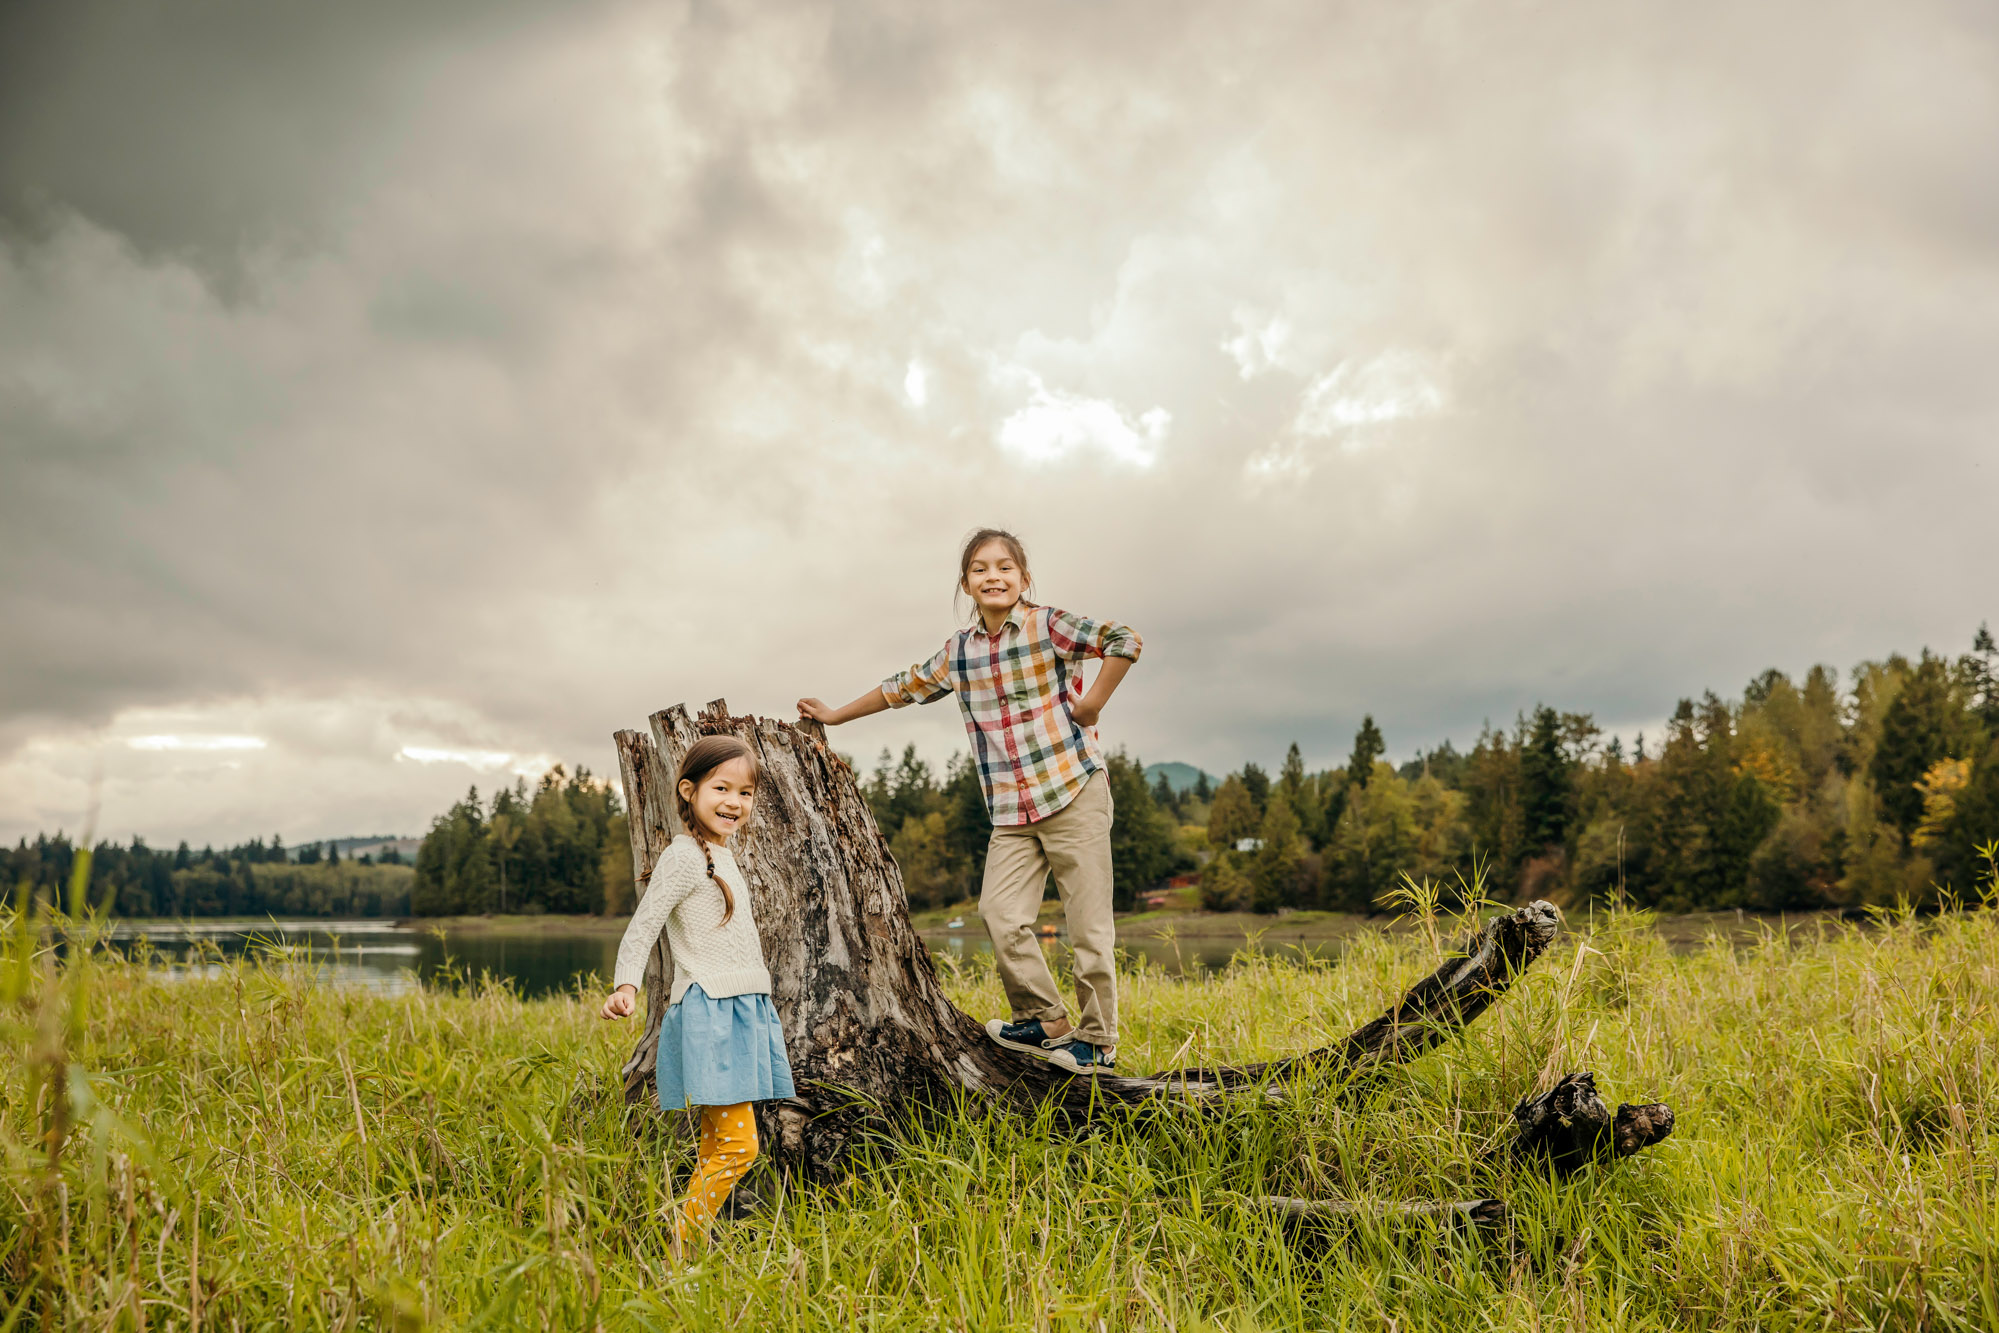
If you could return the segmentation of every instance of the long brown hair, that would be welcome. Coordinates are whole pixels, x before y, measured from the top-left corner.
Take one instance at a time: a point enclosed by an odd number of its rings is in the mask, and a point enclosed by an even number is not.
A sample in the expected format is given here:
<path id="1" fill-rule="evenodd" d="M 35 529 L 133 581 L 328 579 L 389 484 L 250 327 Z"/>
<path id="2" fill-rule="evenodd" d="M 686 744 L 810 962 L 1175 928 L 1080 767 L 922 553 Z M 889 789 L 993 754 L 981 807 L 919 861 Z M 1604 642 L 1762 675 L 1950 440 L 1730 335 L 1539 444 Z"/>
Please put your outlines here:
<path id="1" fill-rule="evenodd" d="M 982 527 L 971 533 L 961 548 L 960 571 L 956 587 L 956 593 L 966 593 L 965 585 L 974 556 L 986 544 L 996 541 L 1005 546 L 1019 568 L 1022 576 L 1022 601 L 1026 600 L 1032 589 L 1033 581 L 1025 548 L 1021 540 L 1009 531 L 993 527 Z"/>
<path id="2" fill-rule="evenodd" d="M 697 790 L 707 776 L 723 765 L 737 759 L 747 760 L 753 782 L 761 779 L 761 764 L 753 747 L 734 735 L 719 734 L 703 736 L 690 747 L 683 759 L 673 788 L 681 824 L 702 849 L 709 877 L 721 891 L 725 903 L 724 926 L 732 918 L 735 904 L 729 886 L 716 875 L 712 854 L 705 832 L 697 821 L 692 802 L 681 790 L 681 783 L 687 783 Z"/>

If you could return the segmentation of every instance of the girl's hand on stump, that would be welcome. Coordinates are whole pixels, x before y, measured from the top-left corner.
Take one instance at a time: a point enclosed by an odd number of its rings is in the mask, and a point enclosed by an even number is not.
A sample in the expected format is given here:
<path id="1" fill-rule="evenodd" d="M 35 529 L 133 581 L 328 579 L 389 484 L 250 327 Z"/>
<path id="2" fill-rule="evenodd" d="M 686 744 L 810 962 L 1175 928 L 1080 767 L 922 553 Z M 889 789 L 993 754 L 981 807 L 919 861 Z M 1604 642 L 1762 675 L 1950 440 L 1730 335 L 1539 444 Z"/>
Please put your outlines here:
<path id="1" fill-rule="evenodd" d="M 836 710 L 817 698 L 803 698 L 798 701 L 797 706 L 801 718 L 816 720 L 826 725 L 837 725 L 839 721 Z"/>
<path id="2" fill-rule="evenodd" d="M 635 988 L 627 985 L 618 988 L 607 998 L 601 1012 L 601 1017 L 606 1020 L 623 1018 L 631 1015 L 635 1009 Z"/>

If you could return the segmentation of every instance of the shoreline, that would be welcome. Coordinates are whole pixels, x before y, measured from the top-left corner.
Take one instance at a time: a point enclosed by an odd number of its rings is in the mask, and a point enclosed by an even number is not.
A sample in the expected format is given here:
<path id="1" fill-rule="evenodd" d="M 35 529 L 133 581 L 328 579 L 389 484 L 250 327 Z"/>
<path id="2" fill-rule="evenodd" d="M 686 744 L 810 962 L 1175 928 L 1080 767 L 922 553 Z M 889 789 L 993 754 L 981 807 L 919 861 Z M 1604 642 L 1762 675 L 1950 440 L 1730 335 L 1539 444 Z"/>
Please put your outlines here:
<path id="1" fill-rule="evenodd" d="M 1118 915 L 1115 925 L 1120 938 L 1153 941 L 1214 941 L 1259 938 L 1288 943 L 1333 943 L 1374 928 L 1395 934 L 1418 927 L 1402 917 L 1317 911 L 1292 911 L 1268 916 L 1245 912 L 1218 913 L 1170 908 Z M 579 914 L 493 915 L 438 917 L 321 918 L 221 917 L 169 918 L 120 917 L 109 921 L 112 926 L 167 928 L 185 924 L 205 930 L 256 929 L 280 920 L 297 927 L 323 926 L 331 932 L 359 923 L 422 934 L 438 930 L 461 936 L 529 936 L 548 932 L 609 938 L 621 935 L 629 918 Z M 1677 945 L 1697 944 L 1713 935 L 1734 942 L 1753 940 L 1767 932 L 1791 935 L 1827 926 L 1852 925 L 1836 909 L 1790 913 L 1758 913 L 1745 910 L 1655 915 L 1650 927 Z M 973 904 L 911 913 L 912 928 L 924 940 L 985 939 L 985 930 Z M 1064 919 L 1059 901 L 1044 902 L 1037 924 L 1060 929 Z M 1565 934 L 1589 934 L 1590 912 L 1565 913 Z M 964 923 L 954 930 L 948 923 L 957 918 Z"/>

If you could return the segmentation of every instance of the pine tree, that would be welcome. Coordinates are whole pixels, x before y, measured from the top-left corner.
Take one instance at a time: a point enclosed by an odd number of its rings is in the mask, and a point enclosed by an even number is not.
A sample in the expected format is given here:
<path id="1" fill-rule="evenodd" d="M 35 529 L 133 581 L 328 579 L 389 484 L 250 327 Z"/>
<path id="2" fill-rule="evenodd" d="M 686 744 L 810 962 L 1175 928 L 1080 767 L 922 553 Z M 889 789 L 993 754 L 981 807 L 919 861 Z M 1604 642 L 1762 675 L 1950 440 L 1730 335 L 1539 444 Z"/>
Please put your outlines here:
<path id="1" fill-rule="evenodd" d="M 1112 825 L 1113 906 L 1126 912 L 1135 908 L 1138 894 L 1157 885 L 1174 872 L 1181 862 L 1176 823 L 1155 805 L 1144 779 L 1142 765 L 1119 752 L 1109 756 L 1107 777 L 1117 815 Z"/>
<path id="2" fill-rule="evenodd" d="M 1881 731 L 1869 768 L 1882 812 L 1906 841 L 1923 815 L 1923 797 L 1917 785 L 1937 760 L 1957 756 L 1958 711 L 1943 661 L 1926 651 L 1882 716 Z"/>
<path id="3" fill-rule="evenodd" d="M 1972 900 L 1978 891 L 1981 874 L 1985 868 L 1978 854 L 1979 847 L 1999 842 L 1999 737 L 1994 738 L 1974 765 L 1965 788 L 1956 795 L 1951 821 L 1933 847 L 1939 883 L 1950 886 L 1963 900 Z"/>
<path id="4" fill-rule="evenodd" d="M 1241 772 L 1242 783 L 1260 819 L 1267 806 L 1271 784 L 1268 775 L 1260 766 L 1252 762 L 1246 764 Z"/>
<path id="5" fill-rule="evenodd" d="M 1288 800 L 1280 799 L 1271 801 L 1259 831 L 1260 845 L 1250 865 L 1251 910 L 1260 913 L 1273 913 L 1280 907 L 1297 905 L 1299 868 L 1303 853 L 1298 816 Z"/>
<path id="6" fill-rule="evenodd" d="M 983 788 L 976 765 L 968 755 L 958 755 L 948 764 L 943 792 L 946 842 L 960 878 L 960 897 L 975 897 L 982 882 L 992 828 Z"/>
<path id="7" fill-rule="evenodd" d="M 1375 763 L 1381 757 L 1385 748 L 1383 736 L 1370 714 L 1365 716 L 1361 727 L 1355 737 L 1352 753 L 1347 765 L 1348 786 L 1365 789 L 1371 780 Z"/>
<path id="8" fill-rule="evenodd" d="M 1349 788 L 1348 800 L 1324 854 L 1325 889 L 1323 897 L 1327 906 L 1348 911 L 1371 912 L 1402 870 L 1415 869 L 1419 835 L 1409 785 L 1394 773 L 1379 773 L 1367 788 Z"/>
<path id="9" fill-rule="evenodd" d="M 1562 745 L 1561 720 L 1554 709 L 1540 705 L 1535 711 L 1532 730 L 1520 753 L 1521 796 L 1525 847 L 1537 850 L 1565 843 L 1573 793 L 1571 767 Z"/>
<path id="10" fill-rule="evenodd" d="M 1306 778 L 1306 770 L 1299 744 L 1294 740 L 1289 746 L 1279 774 L 1279 789 L 1295 804 L 1304 786 Z"/>
<path id="11" fill-rule="evenodd" d="M 1209 813 L 1208 837 L 1211 844 L 1224 851 L 1234 848 L 1240 840 L 1256 837 L 1261 824 L 1261 818 L 1240 775 L 1231 774 L 1223 782 L 1215 794 Z"/>
<path id="12" fill-rule="evenodd" d="M 1986 623 L 1981 624 L 1975 636 L 1969 661 L 1974 692 L 1973 703 L 1989 735 L 1999 738 L 1999 646 Z"/>

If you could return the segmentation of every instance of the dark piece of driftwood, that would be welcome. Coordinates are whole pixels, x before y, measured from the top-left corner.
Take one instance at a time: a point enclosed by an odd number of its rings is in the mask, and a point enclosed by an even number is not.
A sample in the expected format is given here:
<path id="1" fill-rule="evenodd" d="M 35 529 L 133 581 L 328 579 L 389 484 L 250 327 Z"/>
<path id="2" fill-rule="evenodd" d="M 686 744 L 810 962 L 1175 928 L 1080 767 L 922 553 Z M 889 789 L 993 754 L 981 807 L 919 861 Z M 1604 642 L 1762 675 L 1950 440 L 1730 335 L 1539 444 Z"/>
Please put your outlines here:
<path id="1" fill-rule="evenodd" d="M 1522 1099 L 1512 1112 L 1517 1134 L 1492 1156 L 1495 1164 L 1507 1161 L 1542 1164 L 1559 1178 L 1570 1176 L 1589 1162 L 1626 1158 L 1665 1139 L 1674 1130 L 1674 1112 L 1665 1104 L 1621 1104 L 1613 1115 L 1596 1091 L 1592 1072 L 1566 1074 L 1548 1092 Z M 1506 1215 L 1504 1202 L 1496 1197 L 1456 1201 L 1382 1201 L 1308 1200 L 1283 1196 L 1264 1196 L 1264 1201 L 1291 1223 L 1357 1221 L 1368 1219 L 1435 1217 L 1482 1225 L 1502 1222 Z"/>
<path id="2" fill-rule="evenodd" d="M 1545 1093 L 1522 1099 L 1511 1114 L 1518 1131 L 1513 1141 L 1499 1152 L 1518 1161 L 1538 1161 L 1548 1166 L 1557 1176 L 1568 1176 L 1592 1161 L 1628 1157 L 1664 1139 L 1672 1133 L 1676 1118 L 1666 1104 L 1620 1104 L 1614 1115 L 1600 1097 L 1590 1071 L 1567 1074 Z"/>
<path id="3" fill-rule="evenodd" d="M 1483 1012 L 1548 945 L 1561 921 L 1554 907 L 1540 902 L 1494 921 L 1382 1016 L 1341 1042 L 1288 1060 L 1237 1069 L 1191 1070 L 1155 1078 L 1073 1077 L 1043 1061 L 998 1047 L 945 996 L 929 952 L 911 925 L 901 877 L 851 769 L 828 748 L 818 725 L 732 715 L 719 699 L 696 715 L 680 705 L 652 715 L 650 734 L 622 730 L 616 737 L 630 820 L 635 874 L 642 894 L 653 863 L 675 830 L 669 782 L 688 746 L 705 733 L 737 734 L 757 750 L 763 769 L 755 816 L 734 843 L 752 898 L 799 1096 L 758 1107 L 761 1134 L 781 1163 L 813 1179 L 837 1178 L 856 1134 L 896 1123 L 907 1110 L 945 1108 L 965 1099 L 1027 1113 L 1050 1103 L 1071 1120 L 1087 1121 L 1114 1108 L 1183 1097 L 1202 1099 L 1307 1067 L 1369 1068 L 1413 1058 Z M 653 952 L 645 987 L 647 1022 L 623 1076 L 625 1096 L 634 1102 L 651 1095 L 654 1051 L 673 966 L 662 942 Z"/>

